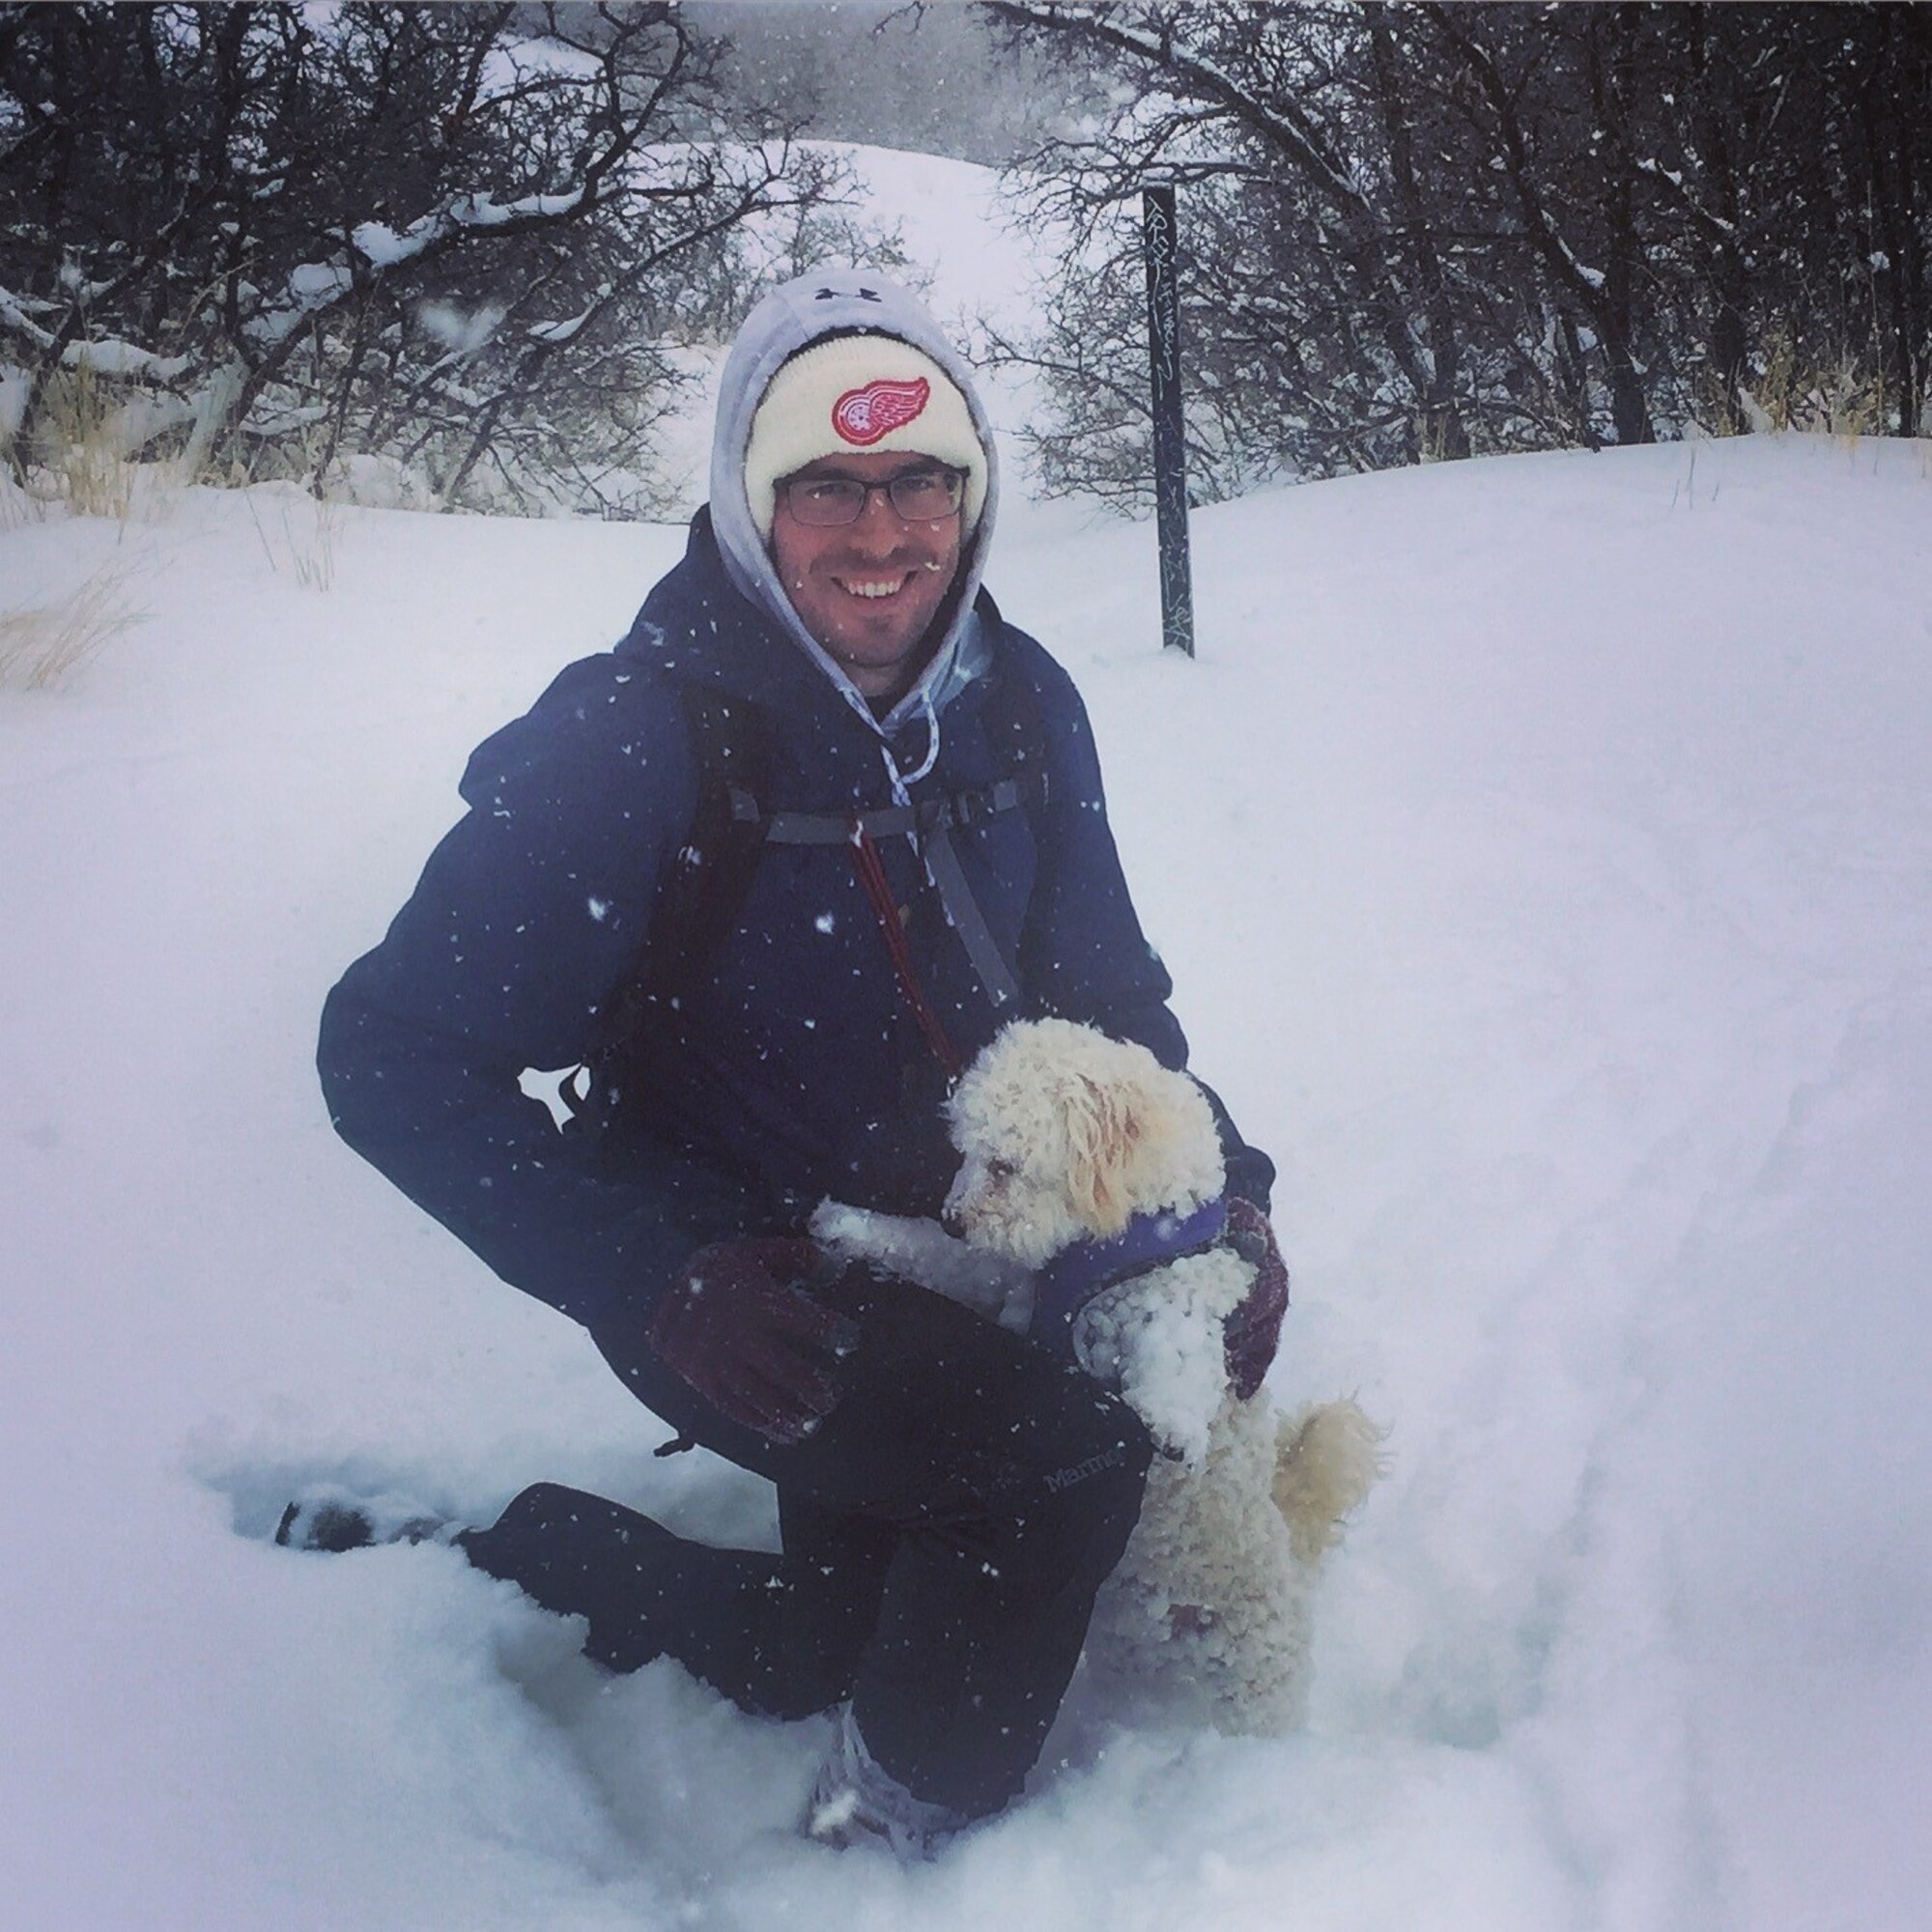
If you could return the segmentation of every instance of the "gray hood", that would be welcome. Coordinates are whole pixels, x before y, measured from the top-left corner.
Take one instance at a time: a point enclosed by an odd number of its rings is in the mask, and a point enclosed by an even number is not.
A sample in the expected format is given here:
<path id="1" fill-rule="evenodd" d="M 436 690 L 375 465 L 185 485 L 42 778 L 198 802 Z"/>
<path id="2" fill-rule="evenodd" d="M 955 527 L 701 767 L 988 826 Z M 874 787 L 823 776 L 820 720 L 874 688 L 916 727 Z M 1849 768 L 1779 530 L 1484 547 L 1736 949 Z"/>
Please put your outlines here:
<path id="1" fill-rule="evenodd" d="M 997 508 L 998 481 L 994 440 L 972 373 L 921 302 L 901 286 L 867 270 L 831 268 L 781 285 L 758 301 L 741 328 L 724 366 L 717 409 L 710 474 L 711 522 L 727 574 L 737 589 L 775 619 L 884 739 L 924 711 L 937 740 L 937 715 L 955 693 L 984 668 L 987 650 L 974 608 Z M 892 335 L 916 347 L 941 367 L 964 395 L 986 462 L 987 485 L 984 505 L 962 560 L 962 578 L 949 628 L 921 676 L 881 722 L 839 666 L 810 634 L 787 598 L 751 513 L 743 478 L 753 417 L 772 378 L 792 355 L 827 336 L 861 332 Z"/>

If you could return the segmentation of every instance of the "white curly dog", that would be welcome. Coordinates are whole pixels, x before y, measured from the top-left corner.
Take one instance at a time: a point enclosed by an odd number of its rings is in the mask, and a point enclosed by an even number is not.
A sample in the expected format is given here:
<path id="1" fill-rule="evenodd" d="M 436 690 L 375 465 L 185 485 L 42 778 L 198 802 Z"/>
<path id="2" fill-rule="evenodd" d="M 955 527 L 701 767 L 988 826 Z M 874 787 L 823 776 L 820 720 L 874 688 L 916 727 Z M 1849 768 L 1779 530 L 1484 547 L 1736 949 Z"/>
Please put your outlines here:
<path id="1" fill-rule="evenodd" d="M 1221 1327 L 1254 1284 L 1255 1267 L 1229 1244 L 1160 1259 L 1163 1233 L 1184 1244 L 1213 1218 L 1226 1179 L 1215 1122 L 1201 1089 L 1144 1049 L 1064 1020 L 1010 1024 L 967 1069 L 948 1106 L 952 1139 L 964 1160 L 946 1206 L 962 1241 L 935 1223 L 823 1204 L 811 1230 L 824 1245 L 950 1295 L 1011 1329 L 1051 1340 L 1055 1264 L 1098 1243 L 1137 1243 L 1153 1263 L 1106 1288 L 1071 1313 L 1070 1347 L 1084 1369 L 1124 1395 L 1159 1445 L 1137 1529 L 1095 1606 L 1086 1657 L 1119 1701 L 1139 1717 L 1206 1721 L 1228 1733 L 1277 1734 L 1305 1717 L 1312 1589 L 1322 1558 L 1381 1471 L 1380 1433 L 1351 1401 L 1314 1405 L 1284 1421 L 1264 1392 L 1242 1402 L 1229 1394 Z"/>

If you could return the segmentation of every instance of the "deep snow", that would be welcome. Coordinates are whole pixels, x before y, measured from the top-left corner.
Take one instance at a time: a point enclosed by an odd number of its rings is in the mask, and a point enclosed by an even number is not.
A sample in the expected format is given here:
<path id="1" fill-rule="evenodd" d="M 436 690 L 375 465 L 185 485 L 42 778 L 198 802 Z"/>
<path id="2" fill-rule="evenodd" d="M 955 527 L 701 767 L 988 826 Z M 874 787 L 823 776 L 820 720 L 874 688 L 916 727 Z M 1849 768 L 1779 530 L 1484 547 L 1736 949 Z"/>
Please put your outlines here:
<path id="1" fill-rule="evenodd" d="M 378 936 L 444 825 L 466 752 L 576 654 L 607 644 L 682 543 L 674 530 L 339 511 L 326 546 L 302 498 L 194 493 L 156 524 L 52 521 L 0 531 L 0 612 L 43 603 L 113 561 L 132 626 L 64 690 L 0 694 L 0 1256 L 8 1314 L 0 1365 L 0 1921 L 28 1928 L 867 1927 L 1271 1927 L 1510 1932 L 1907 1932 L 1932 1883 L 1922 1789 L 1932 1751 L 1932 446 L 1758 439 L 1470 464 L 1308 487 L 1198 516 L 1199 663 L 1161 656 L 1151 529 L 1012 504 L 988 582 L 1069 663 L 1093 708 L 1127 867 L 1207 1074 L 1283 1170 L 1276 1213 L 1296 1279 L 1277 1397 L 1353 1392 L 1392 1428 L 1396 1466 L 1335 1561 L 1321 1604 L 1314 1721 L 1282 1743 L 1125 1731 L 1076 1693 L 1035 1801 L 922 1872 L 804 1846 L 789 1834 L 823 1732 L 743 1719 L 667 1663 L 613 1683 L 576 1660 L 571 1631 L 436 1548 L 298 1557 L 265 1541 L 291 1483 L 326 1476 L 482 1516 L 538 1476 L 603 1489 L 722 1539 L 770 1533 L 758 1486 L 696 1456 L 653 1461 L 662 1434 L 568 1323 L 502 1286 L 331 1138 L 310 1069 L 316 1011 L 340 967 Z M 299 581 L 330 549 L 330 587 Z"/>

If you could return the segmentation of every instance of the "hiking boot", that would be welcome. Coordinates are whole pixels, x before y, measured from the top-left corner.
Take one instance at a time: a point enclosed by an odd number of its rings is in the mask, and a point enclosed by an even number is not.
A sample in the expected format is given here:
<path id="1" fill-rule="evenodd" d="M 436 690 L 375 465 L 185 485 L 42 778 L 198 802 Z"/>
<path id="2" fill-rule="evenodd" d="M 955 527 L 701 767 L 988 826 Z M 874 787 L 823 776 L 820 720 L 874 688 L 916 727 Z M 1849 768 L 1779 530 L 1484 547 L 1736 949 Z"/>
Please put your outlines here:
<path id="1" fill-rule="evenodd" d="M 928 1861 L 974 1820 L 945 1804 L 918 1799 L 872 1759 L 847 1705 L 838 1712 L 837 1731 L 799 1823 L 800 1835 L 838 1851 L 868 1844 L 891 1850 L 904 1864 Z"/>
<path id="2" fill-rule="evenodd" d="M 382 1544 L 449 1542 L 462 1526 L 431 1513 L 385 1498 L 351 1500 L 339 1492 L 322 1491 L 289 1501 L 272 1539 L 277 1546 L 327 1553 L 339 1553 Z"/>

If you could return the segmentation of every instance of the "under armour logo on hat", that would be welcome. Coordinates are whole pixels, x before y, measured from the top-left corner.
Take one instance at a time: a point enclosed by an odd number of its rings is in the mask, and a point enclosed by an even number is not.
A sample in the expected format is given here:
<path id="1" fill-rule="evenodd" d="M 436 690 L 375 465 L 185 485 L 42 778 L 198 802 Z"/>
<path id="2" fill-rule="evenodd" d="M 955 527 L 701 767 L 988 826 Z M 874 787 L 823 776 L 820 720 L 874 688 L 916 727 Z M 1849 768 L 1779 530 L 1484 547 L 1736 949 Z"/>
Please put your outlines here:
<path id="1" fill-rule="evenodd" d="M 840 395 L 832 410 L 832 424 L 843 441 L 863 447 L 876 443 L 895 430 L 915 420 L 924 410 L 930 395 L 930 384 L 924 378 L 910 381 L 876 380 Z"/>

